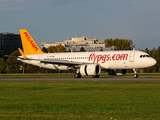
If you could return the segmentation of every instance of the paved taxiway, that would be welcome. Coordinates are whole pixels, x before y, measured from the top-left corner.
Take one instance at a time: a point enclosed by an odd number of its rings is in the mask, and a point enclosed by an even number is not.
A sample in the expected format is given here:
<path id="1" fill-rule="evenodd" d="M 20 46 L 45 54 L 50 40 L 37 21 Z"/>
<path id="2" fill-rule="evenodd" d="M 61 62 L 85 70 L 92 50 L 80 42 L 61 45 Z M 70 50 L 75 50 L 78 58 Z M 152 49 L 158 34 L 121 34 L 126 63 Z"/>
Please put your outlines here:
<path id="1" fill-rule="evenodd" d="M 70 82 L 160 82 L 160 78 L 0 78 L 0 81 L 55 81 Z"/>

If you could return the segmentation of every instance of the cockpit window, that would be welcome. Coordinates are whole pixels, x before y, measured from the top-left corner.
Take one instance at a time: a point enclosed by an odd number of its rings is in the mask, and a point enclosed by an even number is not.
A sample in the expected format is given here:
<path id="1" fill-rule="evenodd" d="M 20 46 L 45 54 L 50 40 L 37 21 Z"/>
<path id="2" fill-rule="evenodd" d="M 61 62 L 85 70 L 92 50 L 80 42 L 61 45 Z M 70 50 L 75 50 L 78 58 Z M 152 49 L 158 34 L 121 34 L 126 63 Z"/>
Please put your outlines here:
<path id="1" fill-rule="evenodd" d="M 149 57 L 151 56 L 147 55 L 145 56 Z"/>
<path id="2" fill-rule="evenodd" d="M 148 55 L 140 55 L 140 58 L 149 57 L 151 56 Z"/>

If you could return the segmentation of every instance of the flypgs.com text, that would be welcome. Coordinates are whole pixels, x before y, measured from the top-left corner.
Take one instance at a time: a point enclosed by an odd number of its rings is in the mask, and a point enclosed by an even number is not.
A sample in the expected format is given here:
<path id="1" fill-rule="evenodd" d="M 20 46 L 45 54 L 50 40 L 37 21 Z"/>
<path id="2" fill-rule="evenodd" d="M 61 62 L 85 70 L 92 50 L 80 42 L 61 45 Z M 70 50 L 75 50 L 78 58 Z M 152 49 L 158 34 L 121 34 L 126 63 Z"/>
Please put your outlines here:
<path id="1" fill-rule="evenodd" d="M 89 56 L 88 62 L 89 61 L 93 61 L 93 63 L 99 63 L 97 62 L 101 61 L 101 63 L 105 63 L 107 61 L 116 61 L 123 60 L 127 60 L 128 56 L 128 54 L 114 54 L 112 57 L 110 54 L 106 54 L 102 55 L 101 54 L 97 55 L 95 53 L 91 53 Z"/>

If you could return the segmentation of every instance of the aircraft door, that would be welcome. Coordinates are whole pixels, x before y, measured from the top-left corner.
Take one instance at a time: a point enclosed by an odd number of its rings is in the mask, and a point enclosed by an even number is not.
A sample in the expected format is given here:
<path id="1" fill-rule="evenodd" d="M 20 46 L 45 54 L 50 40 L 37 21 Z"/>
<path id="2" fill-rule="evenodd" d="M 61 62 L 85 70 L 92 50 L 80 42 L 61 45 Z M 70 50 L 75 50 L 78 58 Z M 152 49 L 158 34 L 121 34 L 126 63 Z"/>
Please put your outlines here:
<path id="1" fill-rule="evenodd" d="M 43 59 L 43 55 L 39 55 L 38 58 L 39 59 Z"/>
<path id="2" fill-rule="evenodd" d="M 134 58 L 135 52 L 131 52 L 129 56 L 129 62 L 134 62 Z"/>

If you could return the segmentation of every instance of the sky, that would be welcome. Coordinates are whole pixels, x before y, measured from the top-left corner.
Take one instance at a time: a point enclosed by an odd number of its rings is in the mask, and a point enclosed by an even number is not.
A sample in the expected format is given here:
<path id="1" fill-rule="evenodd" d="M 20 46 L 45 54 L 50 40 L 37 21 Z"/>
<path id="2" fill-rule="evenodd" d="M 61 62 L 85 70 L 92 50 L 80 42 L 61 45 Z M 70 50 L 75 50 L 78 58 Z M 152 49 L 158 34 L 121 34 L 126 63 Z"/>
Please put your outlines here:
<path id="1" fill-rule="evenodd" d="M 117 38 L 124 39 L 130 39 L 132 40 L 136 50 L 141 49 L 145 49 L 146 47 L 150 49 L 157 48 L 160 46 L 160 0 L 0 0 L 0 32 L 6 32 L 19 34 L 19 29 L 27 29 L 31 36 L 35 40 L 39 47 L 41 46 L 41 42 L 48 43 L 61 42 L 72 37 L 80 37 L 84 36 L 90 38 L 97 38 L 101 41 L 112 38 L 113 39 Z"/>

